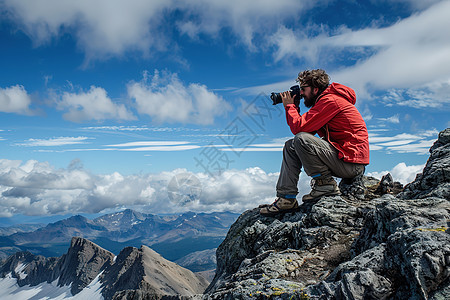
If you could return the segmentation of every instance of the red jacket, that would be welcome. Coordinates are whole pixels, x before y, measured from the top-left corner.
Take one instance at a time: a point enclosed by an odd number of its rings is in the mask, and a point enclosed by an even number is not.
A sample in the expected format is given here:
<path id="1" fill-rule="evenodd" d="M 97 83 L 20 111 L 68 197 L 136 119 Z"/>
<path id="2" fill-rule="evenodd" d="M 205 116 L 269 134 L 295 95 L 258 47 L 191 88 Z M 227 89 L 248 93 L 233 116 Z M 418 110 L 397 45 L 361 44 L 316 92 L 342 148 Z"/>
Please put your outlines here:
<path id="1" fill-rule="evenodd" d="M 369 145 L 367 127 L 361 115 L 354 105 L 356 101 L 356 96 L 353 89 L 337 83 L 332 83 L 319 97 L 314 106 L 307 112 L 302 115 L 300 115 L 297 107 L 293 103 L 286 106 L 286 114 L 287 122 L 291 130 L 294 135 L 300 132 L 318 133 L 320 137 L 324 137 L 328 141 L 339 151 L 339 158 L 347 162 L 363 164 L 369 164 Z"/>

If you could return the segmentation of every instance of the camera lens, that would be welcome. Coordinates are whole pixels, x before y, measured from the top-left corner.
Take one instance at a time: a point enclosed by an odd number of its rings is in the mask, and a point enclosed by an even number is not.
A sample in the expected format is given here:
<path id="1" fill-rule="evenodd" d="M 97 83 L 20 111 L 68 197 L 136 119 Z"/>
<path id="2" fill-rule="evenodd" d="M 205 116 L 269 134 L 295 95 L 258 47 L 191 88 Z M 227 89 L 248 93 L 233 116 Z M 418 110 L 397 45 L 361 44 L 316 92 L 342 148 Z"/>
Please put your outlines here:
<path id="1" fill-rule="evenodd" d="M 273 105 L 275 105 L 279 103 L 282 103 L 281 95 L 278 93 L 276 93 L 272 92 L 270 97 L 273 102 Z"/>

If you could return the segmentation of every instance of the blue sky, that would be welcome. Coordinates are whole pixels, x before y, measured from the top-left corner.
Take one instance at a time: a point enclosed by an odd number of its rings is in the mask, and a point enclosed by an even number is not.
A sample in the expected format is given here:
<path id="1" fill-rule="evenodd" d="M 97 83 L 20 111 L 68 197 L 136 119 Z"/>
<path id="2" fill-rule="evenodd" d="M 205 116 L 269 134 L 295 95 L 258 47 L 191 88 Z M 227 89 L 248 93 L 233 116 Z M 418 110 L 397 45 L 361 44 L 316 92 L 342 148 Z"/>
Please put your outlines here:
<path id="1" fill-rule="evenodd" d="M 393 0 L 389 1 L 301 1 L 297 0 L 265 1 L 112 1 L 2 0 L 0 4 L 0 73 L 0 217 L 59 215 L 82 213 L 104 213 L 128 207 L 155 213 L 228 210 L 239 211 L 273 201 L 284 141 L 292 137 L 281 106 L 272 106 L 267 96 L 270 92 L 287 90 L 294 83 L 298 72 L 307 69 L 324 68 L 330 75 L 332 80 L 352 87 L 357 93 L 357 106 L 366 121 L 370 134 L 371 162 L 366 173 L 379 177 L 389 171 L 397 180 L 407 184 L 422 169 L 428 157 L 428 150 L 441 130 L 449 127 L 450 77 L 450 26 L 450 1 Z M 189 193 L 189 185 L 195 185 L 198 193 L 189 201 L 179 201 L 168 196 L 168 186 L 174 179 L 181 195 Z M 309 192 L 309 179 L 302 175 L 299 186 L 301 194 Z"/>

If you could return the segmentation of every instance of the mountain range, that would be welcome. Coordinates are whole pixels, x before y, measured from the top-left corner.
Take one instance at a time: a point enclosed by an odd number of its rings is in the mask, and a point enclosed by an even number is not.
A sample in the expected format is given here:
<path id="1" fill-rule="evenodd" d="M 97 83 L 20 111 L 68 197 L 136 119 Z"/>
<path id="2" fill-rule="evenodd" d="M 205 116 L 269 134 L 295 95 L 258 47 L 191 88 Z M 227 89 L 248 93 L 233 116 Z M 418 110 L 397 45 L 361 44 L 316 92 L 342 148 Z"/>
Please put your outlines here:
<path id="1" fill-rule="evenodd" d="M 7 237 L 23 244 L 36 242 L 38 233 L 56 243 L 69 234 L 90 235 L 98 240 L 107 239 L 118 244 L 141 239 L 148 243 L 139 247 L 125 246 L 117 255 L 82 237 L 73 237 L 66 253 L 59 257 L 46 257 L 25 251 L 15 253 L 0 264 L 0 298 L 5 300 L 34 299 L 69 299 L 73 300 L 120 299 L 142 300 L 147 299 L 214 300 L 259 299 L 450 299 L 450 128 L 441 132 L 438 139 L 430 149 L 430 156 L 423 170 L 414 181 L 404 187 L 388 174 L 380 180 L 365 176 L 359 176 L 350 181 L 340 181 L 341 195 L 325 196 L 300 205 L 298 211 L 269 217 L 260 215 L 259 208 L 244 211 L 230 227 L 225 238 L 216 249 L 203 249 L 180 258 L 177 262 L 198 266 L 210 263 L 207 258 L 215 253 L 217 265 L 215 275 L 210 283 L 198 274 L 167 260 L 152 249 L 154 245 L 181 243 L 200 237 L 218 237 L 207 228 L 223 228 L 232 218 L 227 212 L 221 217 L 214 214 L 190 214 L 163 217 L 140 214 L 129 210 L 92 220 L 76 217 L 57 222 L 29 233 L 17 233 Z M 141 225 L 148 222 L 155 231 L 143 230 L 145 236 L 139 234 Z M 133 239 L 127 241 L 125 233 L 129 233 Z"/>
<path id="2" fill-rule="evenodd" d="M 58 221 L 28 232 L 20 232 L 0 237 L 0 256 L 4 258 L 18 251 L 28 251 L 34 254 L 49 257 L 63 255 L 69 246 L 72 237 L 79 237 L 86 238 L 112 253 L 117 254 L 124 248 L 130 246 L 139 247 L 143 245 L 149 246 L 170 261 L 175 261 L 195 252 L 214 249 L 223 241 L 230 226 L 239 215 L 227 212 L 207 213 L 196 213 L 190 212 L 179 215 L 173 215 L 161 216 L 142 213 L 128 209 L 117 213 L 107 214 L 92 220 L 79 215 Z M 196 271 L 202 271 L 214 265 L 213 261 L 205 262 L 203 257 L 199 265 L 192 264 L 192 257 L 189 265 Z"/>
<path id="3" fill-rule="evenodd" d="M 125 247 L 117 256 L 86 239 L 78 237 L 73 237 L 68 252 L 60 257 L 47 258 L 27 252 L 18 252 L 7 259 L 0 267 L 0 299 L 62 299 L 66 298 L 75 299 L 137 299 L 192 299 L 197 295 L 201 295 L 208 285 L 208 281 L 202 277 L 165 259 L 147 246 L 136 247 Z"/>

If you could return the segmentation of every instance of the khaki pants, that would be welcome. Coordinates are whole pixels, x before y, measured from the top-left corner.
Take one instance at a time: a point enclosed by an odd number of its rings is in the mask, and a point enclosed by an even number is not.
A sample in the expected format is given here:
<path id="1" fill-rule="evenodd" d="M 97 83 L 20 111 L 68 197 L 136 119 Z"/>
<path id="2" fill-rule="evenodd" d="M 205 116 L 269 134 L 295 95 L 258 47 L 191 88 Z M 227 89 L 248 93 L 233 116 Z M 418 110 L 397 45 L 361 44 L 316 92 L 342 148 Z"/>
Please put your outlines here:
<path id="1" fill-rule="evenodd" d="M 280 173 L 276 189 L 278 197 L 294 198 L 298 193 L 297 186 L 302 166 L 307 175 L 312 177 L 329 176 L 333 176 L 343 178 L 352 178 L 364 173 L 365 165 L 345 162 L 338 158 L 338 152 L 330 143 L 311 134 L 304 132 L 300 132 L 292 139 L 288 140 L 285 144 L 283 151 L 283 159 Z"/>

